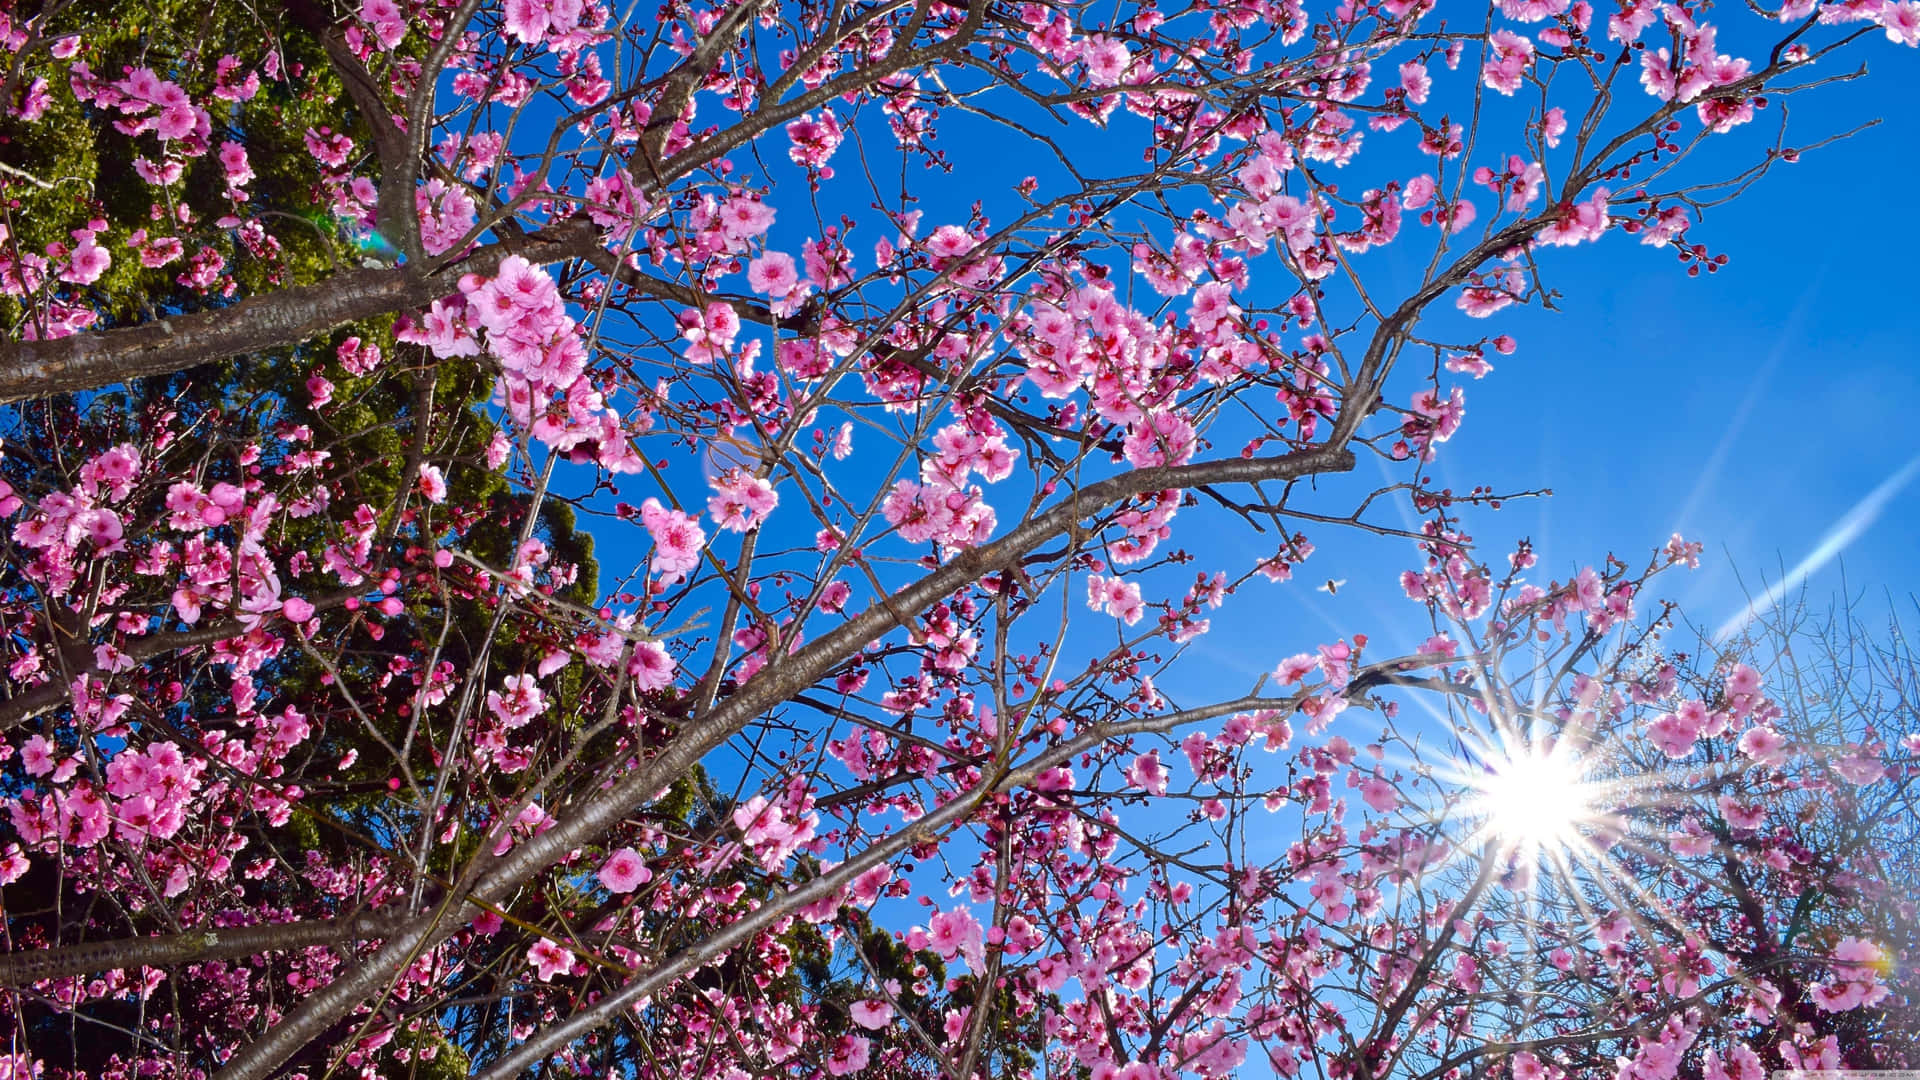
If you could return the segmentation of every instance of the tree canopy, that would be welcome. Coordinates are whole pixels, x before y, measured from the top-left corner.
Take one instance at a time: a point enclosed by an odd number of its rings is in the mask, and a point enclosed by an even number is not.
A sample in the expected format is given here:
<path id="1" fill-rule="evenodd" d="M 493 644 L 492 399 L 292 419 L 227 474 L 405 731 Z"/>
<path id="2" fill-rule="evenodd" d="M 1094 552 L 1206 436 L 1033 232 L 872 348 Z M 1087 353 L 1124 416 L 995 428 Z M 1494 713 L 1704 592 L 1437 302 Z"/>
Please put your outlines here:
<path id="1" fill-rule="evenodd" d="M 0 1 L 0 414 L 5 686 L 0 705 L 0 999 L 6 1076 L 890 1076 L 1160 1080 L 1270 1073 L 1338 1080 L 1761 1080 L 1773 1068 L 1918 1066 L 1914 923 L 1915 656 L 1898 630 L 1780 616 L 1731 641 L 1691 630 L 1659 589 L 1702 551 L 1676 534 L 1643 558 L 1559 567 L 1469 532 L 1514 493 L 1435 486 L 1430 465 L 1462 428 L 1469 387 L 1526 345 L 1496 325 L 1507 308 L 1554 305 L 1553 267 L 1579 258 L 1702 278 L 1720 267 L 1708 215 L 1840 133 L 1788 125 L 1783 103 L 1864 76 L 1852 57 L 1920 39 L 1920 3 L 1859 0 L 1723 10 L 1698 2 L 1079 3 L 1072 0 L 764 0 L 619 8 L 585 0 Z M 1307 583 L 1316 551 L 1371 533 L 1399 537 L 1417 651 L 1385 656 L 1363 626 L 1231 644 L 1261 676 L 1209 662 L 1212 611 Z"/>

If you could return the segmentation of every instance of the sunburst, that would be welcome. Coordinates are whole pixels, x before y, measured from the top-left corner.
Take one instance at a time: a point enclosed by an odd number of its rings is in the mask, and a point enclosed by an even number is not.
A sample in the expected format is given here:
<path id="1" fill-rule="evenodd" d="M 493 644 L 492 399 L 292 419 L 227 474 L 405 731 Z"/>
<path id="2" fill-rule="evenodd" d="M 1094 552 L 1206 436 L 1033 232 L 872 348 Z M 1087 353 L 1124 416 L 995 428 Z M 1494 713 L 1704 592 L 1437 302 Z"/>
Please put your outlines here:
<path id="1" fill-rule="evenodd" d="M 1489 732 L 1461 733 L 1458 756 L 1442 777 L 1459 793 L 1448 812 L 1463 826 L 1462 848 L 1487 861 L 1505 890 L 1519 894 L 1525 910 L 1538 913 L 1544 905 L 1570 904 L 1582 919 L 1598 919 L 1596 900 L 1637 920 L 1650 919 L 1677 926 L 1676 919 L 1621 860 L 1625 855 L 1667 862 L 1657 839 L 1639 834 L 1638 811 L 1656 810 L 1684 796 L 1664 771 L 1635 768 L 1608 743 L 1580 729 L 1524 732 L 1502 725 Z"/>
<path id="2" fill-rule="evenodd" d="M 1581 760 L 1567 742 L 1543 742 L 1514 745 L 1487 763 L 1464 810 L 1490 840 L 1506 849 L 1503 854 L 1529 862 L 1544 854 L 1551 856 L 1584 843 L 1584 833 L 1609 817 L 1600 804 L 1605 787 L 1589 778 Z"/>

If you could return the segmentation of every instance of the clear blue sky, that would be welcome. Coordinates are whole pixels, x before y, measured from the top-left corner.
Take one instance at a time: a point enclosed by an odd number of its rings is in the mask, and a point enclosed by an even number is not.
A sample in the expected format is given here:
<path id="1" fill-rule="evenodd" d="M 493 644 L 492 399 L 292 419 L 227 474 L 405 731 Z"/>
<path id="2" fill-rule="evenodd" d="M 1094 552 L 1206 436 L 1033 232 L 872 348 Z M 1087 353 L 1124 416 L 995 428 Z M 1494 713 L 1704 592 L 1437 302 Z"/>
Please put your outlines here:
<path id="1" fill-rule="evenodd" d="M 1857 535 L 1806 581 L 1819 600 L 1840 589 L 1842 564 L 1853 589 L 1890 590 L 1898 600 L 1920 588 L 1920 479 L 1889 493 L 1889 481 L 1919 454 L 1906 415 L 1920 394 L 1920 342 L 1910 265 L 1920 243 L 1909 179 L 1920 159 L 1920 117 L 1902 113 L 1900 89 L 1920 86 L 1920 54 L 1877 39 L 1850 50 L 1846 65 L 1867 61 L 1873 72 L 1858 83 L 1827 87 L 1791 100 L 1791 144 L 1802 145 L 1878 116 L 1882 124 L 1771 172 L 1734 204 L 1714 210 L 1692 237 L 1733 258 L 1719 273 L 1689 279 L 1674 258 L 1614 229 L 1599 244 L 1548 253 L 1549 284 L 1563 293 L 1556 312 L 1511 308 L 1471 330 L 1516 335 L 1521 347 L 1484 380 L 1467 383 L 1467 421 L 1435 465 L 1435 482 L 1462 490 L 1484 483 L 1502 490 L 1553 488 L 1555 496 L 1469 512 L 1469 530 L 1498 557 L 1518 537 L 1531 537 L 1542 559 L 1536 576 L 1562 578 L 1612 551 L 1637 564 L 1675 529 L 1708 545 L 1701 571 L 1667 576 L 1661 587 L 1697 621 L 1716 626 L 1745 606 L 1736 570 L 1755 592 L 1815 552 L 1879 488 L 1878 515 L 1854 514 Z M 1282 655 L 1359 630 L 1389 649 L 1409 648 L 1427 635 L 1421 609 L 1401 596 L 1394 577 L 1418 560 L 1404 541 L 1370 538 L 1324 526 L 1308 530 L 1321 549 L 1290 587 L 1251 582 L 1196 648 L 1208 661 L 1180 673 L 1167 689 L 1215 690 L 1223 669 L 1254 677 Z M 1047 163 L 991 154 L 996 129 L 980 119 L 949 114 L 941 138 L 958 167 L 951 175 L 911 167 L 907 182 L 926 200 L 927 226 L 962 220 L 969 200 L 1003 194 L 1014 178 Z M 1207 567 L 1237 573 L 1274 550 L 1274 538 L 1215 527 L 1232 519 L 1195 512 L 1176 536 Z M 1779 101 L 1733 138 L 1708 140 L 1692 163 L 1694 174 L 1731 174 L 1752 161 L 1779 121 Z M 788 251 L 820 229 L 804 204 L 785 198 L 773 238 Z M 615 577 L 640 557 L 632 529 L 603 530 L 605 570 Z M 1406 150 L 1412 171 L 1431 167 L 1402 134 L 1372 137 L 1362 159 Z M 1125 171 L 1138 162 L 1100 160 L 1104 141 L 1089 136 L 1072 147 L 1095 174 Z M 870 194 L 858 182 L 831 190 L 857 212 Z M 1742 11 L 1729 10 L 1722 22 L 1744 32 L 1769 28 Z M 1190 570 L 1182 570 L 1148 591 L 1157 597 L 1178 591 Z M 1264 275 L 1281 275 L 1269 256 L 1254 263 L 1256 295 Z M 868 226 L 854 244 L 864 265 L 877 232 Z M 1350 582 L 1333 598 L 1312 588 L 1330 577 Z M 1377 183 L 1381 164 L 1362 161 L 1355 179 Z M 1461 75 L 1449 74 L 1438 93 L 1459 93 Z M 1337 499 L 1320 499 L 1312 509 L 1342 513 Z"/>
<path id="2" fill-rule="evenodd" d="M 1554 486 L 1556 498 L 1503 513 L 1510 529 L 1524 520 L 1548 560 L 1596 557 L 1608 548 L 1632 553 L 1676 529 L 1707 542 L 1711 561 L 1679 595 L 1718 620 L 1737 606 L 1729 560 L 1751 576 L 1796 564 L 1856 505 L 1920 454 L 1910 413 L 1920 392 L 1920 334 L 1912 266 L 1920 235 L 1908 185 L 1920 157 L 1920 117 L 1895 106 L 1894 88 L 1920 86 L 1920 64 L 1910 50 L 1872 49 L 1866 56 L 1876 69 L 1868 81 L 1809 95 L 1793 106 L 1792 123 L 1804 136 L 1845 128 L 1865 114 L 1886 122 L 1768 175 L 1745 198 L 1711 216 L 1700 237 L 1733 261 L 1711 278 L 1687 279 L 1662 259 L 1632 259 L 1621 236 L 1610 238 L 1615 249 L 1566 267 L 1563 314 L 1528 311 L 1511 320 L 1524 348 L 1474 393 L 1468 440 L 1444 463 L 1443 475 L 1497 477 L 1509 484 Z M 1920 484 L 1897 492 L 1843 553 L 1850 581 L 1906 593 L 1919 585 Z M 1817 593 L 1839 588 L 1836 561 L 1808 580 Z M 1528 420 L 1550 398 L 1560 422 Z"/>
<path id="3" fill-rule="evenodd" d="M 1897 89 L 1920 86 L 1920 55 L 1879 42 L 1855 53 L 1873 68 L 1869 78 L 1796 98 L 1790 119 L 1799 144 L 1878 116 L 1883 123 L 1772 172 L 1738 202 L 1713 211 L 1694 238 L 1733 258 L 1719 273 L 1690 280 L 1669 254 L 1651 252 L 1618 231 L 1549 265 L 1549 283 L 1565 294 L 1557 312 L 1508 309 L 1489 320 L 1488 329 L 1515 334 L 1521 349 L 1467 389 L 1467 421 L 1433 468 L 1435 484 L 1464 490 L 1481 483 L 1503 490 L 1553 488 L 1555 496 L 1469 512 L 1469 531 L 1498 553 L 1525 535 L 1537 544 L 1541 575 L 1559 578 L 1614 551 L 1636 566 L 1675 529 L 1708 545 L 1701 570 L 1665 577 L 1659 591 L 1680 601 L 1694 620 L 1717 627 L 1744 607 L 1740 578 L 1756 593 L 1823 547 L 1840 550 L 1805 580 L 1811 599 L 1823 604 L 1843 587 L 1869 592 L 1869 611 L 1920 590 L 1920 470 L 1914 411 L 1920 399 L 1920 317 L 1913 266 L 1920 243 L 1911 179 L 1920 162 L 1920 116 L 1903 110 Z M 1423 639 L 1419 608 L 1402 598 L 1389 573 L 1412 563 L 1402 542 L 1341 537 L 1322 527 L 1323 549 L 1304 570 L 1309 586 L 1335 576 L 1351 582 L 1334 597 L 1295 586 L 1274 592 L 1280 606 L 1227 612 L 1205 653 L 1251 673 L 1266 658 L 1242 655 L 1233 642 L 1278 618 L 1303 614 L 1327 635 L 1366 631 L 1394 649 Z"/>
<path id="4" fill-rule="evenodd" d="M 1910 266 L 1920 241 L 1909 179 L 1920 162 L 1920 116 L 1902 113 L 1902 91 L 1920 85 L 1920 55 L 1879 40 L 1853 52 L 1876 68 L 1867 80 L 1810 94 L 1791 105 L 1796 145 L 1880 116 L 1883 124 L 1771 173 L 1737 203 L 1714 211 L 1692 237 L 1733 258 L 1719 273 L 1689 279 L 1670 253 L 1645 248 L 1616 229 L 1599 243 L 1552 254 L 1548 282 L 1563 294 L 1556 312 L 1509 310 L 1473 330 L 1516 335 L 1521 347 L 1487 379 L 1467 384 L 1467 421 L 1434 468 L 1436 482 L 1456 488 L 1555 489 L 1554 497 L 1470 512 L 1469 528 L 1496 560 L 1519 537 L 1531 537 L 1542 560 L 1535 579 L 1564 578 L 1613 551 L 1637 566 L 1675 530 L 1708 545 L 1702 570 L 1668 575 L 1661 586 L 1695 621 L 1716 626 L 1745 606 L 1736 571 L 1756 590 L 1813 554 L 1852 514 L 1856 536 L 1806 581 L 1816 599 L 1837 591 L 1843 561 L 1852 587 L 1904 596 L 1920 588 L 1920 479 L 1897 491 L 1888 483 L 1920 454 L 1908 415 L 1920 393 L 1920 338 Z M 1181 705 L 1243 693 L 1282 656 L 1361 631 L 1377 639 L 1373 657 L 1412 648 L 1429 634 L 1423 609 L 1401 596 L 1396 574 L 1419 561 L 1410 544 L 1322 526 L 1307 528 L 1321 549 L 1290 586 L 1251 581 L 1161 684 Z M 927 227 L 963 220 L 967 201 L 1005 191 L 1010 179 L 1046 164 L 992 153 L 992 128 L 950 115 L 941 137 L 959 165 L 952 177 L 912 169 L 908 181 L 926 200 Z M 1198 566 L 1238 574 L 1275 549 L 1274 536 L 1249 534 L 1228 514 L 1186 510 L 1174 541 L 1196 552 Z M 1734 140 L 1710 140 L 1697 164 L 1725 176 L 1752 161 L 1766 134 L 1756 125 Z M 1074 599 L 1073 657 L 1110 644 L 1113 625 Z M 819 231 L 803 203 L 784 198 L 774 241 L 790 252 Z M 640 558 L 636 529 L 601 529 L 608 579 Z M 1193 566 L 1153 574 L 1149 596 L 1177 596 Z M 1091 172 L 1111 175 L 1134 162 L 1098 160 L 1101 140 L 1085 139 Z M 830 219 L 841 197 L 858 209 L 868 194 L 856 184 L 824 194 Z M 1375 721 L 1353 714 L 1341 733 L 1361 740 Z M 1339 514 L 1349 507 L 1331 490 L 1310 508 Z M 866 226 L 854 246 L 864 267 L 877 231 Z M 1330 577 L 1349 581 L 1334 597 L 1313 588 Z M 1018 496 L 999 494 L 1003 532 Z M 1255 263 L 1255 278 L 1281 273 L 1270 257 Z M 632 502 L 652 492 L 645 481 L 625 485 Z M 807 519 L 790 511 L 775 528 L 800 528 Z M 739 772 L 719 759 L 707 764 L 731 781 Z M 1360 165 L 1364 183 L 1379 183 L 1378 167 Z M 1857 511 L 1879 489 L 1877 516 Z M 1755 23 L 1742 11 L 1728 10 L 1729 24 Z M 697 491 L 688 462 L 674 468 Z M 1761 119 L 1771 132 L 1779 103 Z"/>

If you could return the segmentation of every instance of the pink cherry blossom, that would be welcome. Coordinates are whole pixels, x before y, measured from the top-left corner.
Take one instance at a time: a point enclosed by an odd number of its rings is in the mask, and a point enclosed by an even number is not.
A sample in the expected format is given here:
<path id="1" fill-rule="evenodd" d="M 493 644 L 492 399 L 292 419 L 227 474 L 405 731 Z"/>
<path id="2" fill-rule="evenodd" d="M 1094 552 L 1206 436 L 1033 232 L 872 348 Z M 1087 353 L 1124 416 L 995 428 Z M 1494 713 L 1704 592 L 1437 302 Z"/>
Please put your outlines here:
<path id="1" fill-rule="evenodd" d="M 632 892 L 650 880 L 652 875 L 641 856 L 631 848 L 621 848 L 611 853 L 597 872 L 597 877 L 602 885 L 614 894 L 623 894 Z"/>
<path id="2" fill-rule="evenodd" d="M 435 465 L 423 462 L 418 471 L 418 485 L 421 493 L 428 501 L 436 504 L 445 502 L 448 494 L 448 487 L 442 471 Z"/>
<path id="3" fill-rule="evenodd" d="M 245 147 L 239 143 L 228 141 L 222 145 L 219 155 L 229 186 L 240 187 L 252 180 L 254 176 Z"/>
<path id="4" fill-rule="evenodd" d="M 763 236 L 772 226 L 775 216 L 775 210 L 759 199 L 744 195 L 737 195 L 728 199 L 722 209 L 720 220 L 722 233 L 727 239 L 737 241 Z"/>
<path id="5" fill-rule="evenodd" d="M 1138 583 L 1117 578 L 1108 578 L 1096 574 L 1089 576 L 1087 591 L 1089 608 L 1115 616 L 1130 626 L 1139 622 L 1145 611 Z"/>
<path id="6" fill-rule="evenodd" d="M 1407 96 L 1409 102 L 1416 105 L 1426 104 L 1432 85 L 1432 79 L 1424 63 L 1414 60 L 1401 63 L 1399 70 L 1401 85 Z"/>
<path id="7" fill-rule="evenodd" d="M 1902 0 L 1885 4 L 1877 17 L 1889 40 L 1907 46 L 1920 45 L 1920 3 L 1915 0 Z"/>
<path id="8" fill-rule="evenodd" d="M 775 297 L 782 297 L 793 291 L 799 282 L 794 260 L 790 255 L 776 251 L 768 251 L 751 261 L 748 270 L 748 281 L 753 290 Z"/>
<path id="9" fill-rule="evenodd" d="M 372 28 L 382 49 L 393 50 L 406 35 L 406 18 L 395 0 L 363 0 L 360 11 L 361 20 Z"/>
<path id="10" fill-rule="evenodd" d="M 487 707 L 509 728 L 520 727 L 545 711 L 549 706 L 533 675 L 511 675 L 503 680 L 504 691 L 489 691 L 487 695 Z"/>
<path id="11" fill-rule="evenodd" d="M 1159 760 L 1158 751 L 1150 751 L 1136 757 L 1126 772 L 1129 784 L 1156 796 L 1165 794 L 1170 776 L 1169 772 Z"/>
<path id="12" fill-rule="evenodd" d="M 1081 55 L 1085 64 L 1089 83 L 1096 87 L 1109 87 L 1118 84 L 1126 73 L 1130 60 L 1129 53 L 1124 43 L 1118 39 L 1102 35 L 1095 35 L 1083 45 Z"/>
<path id="13" fill-rule="evenodd" d="M 1383 778 L 1377 776 L 1366 779 L 1361 785 L 1362 797 L 1369 807 L 1380 813 L 1388 813 L 1397 808 L 1400 800 L 1394 787 Z"/>
<path id="14" fill-rule="evenodd" d="M 982 931 L 971 912 L 964 908 L 955 908 L 932 915 L 928 926 L 929 946 L 947 960 L 963 954 L 973 959 L 982 947 Z"/>
<path id="15" fill-rule="evenodd" d="M 663 645 L 658 642 L 639 642 L 635 644 L 627 670 L 636 690 L 647 692 L 664 690 L 672 684 L 676 670 L 676 666 Z"/>
<path id="16" fill-rule="evenodd" d="M 78 245 L 72 252 L 69 263 L 61 273 L 61 280 L 82 285 L 91 284 L 99 280 L 112 263 L 111 256 L 105 248 L 98 245 L 89 238 Z"/>
<path id="17" fill-rule="evenodd" d="M 797 164 L 819 170 L 824 178 L 831 179 L 831 171 L 825 167 L 845 137 L 837 117 L 831 110 L 823 110 L 817 120 L 809 113 L 786 125 L 785 131 L 790 141 L 789 158 Z"/>
<path id="18" fill-rule="evenodd" d="M 1754 726 L 1742 735 L 1738 743 L 1740 751 L 1760 765 L 1775 765 L 1783 760 L 1787 741 L 1770 727 Z"/>
<path id="19" fill-rule="evenodd" d="M 54 746 L 43 735 L 35 734 L 28 739 L 21 750 L 22 760 L 29 775 L 37 777 L 44 776 L 53 771 L 55 765 Z"/>
<path id="20" fill-rule="evenodd" d="M 706 535 L 696 519 L 680 511 L 663 507 L 657 499 L 649 498 L 641 506 L 641 518 L 655 546 L 652 558 L 652 570 L 662 576 L 663 583 L 670 584 L 683 580 L 687 574 L 698 567 L 702 550 L 706 542 Z"/>
<path id="21" fill-rule="evenodd" d="M 1524 36 L 1505 30 L 1495 30 L 1488 40 L 1490 53 L 1483 71 L 1483 83 L 1503 94 L 1511 95 L 1520 89 L 1522 79 L 1534 56 L 1533 43 Z"/>
<path id="22" fill-rule="evenodd" d="M 721 529 L 737 532 L 748 531 L 760 525 L 778 504 L 778 496 L 769 480 L 736 468 L 710 481 L 715 493 L 710 497 L 708 505 L 709 513 Z"/>
<path id="23" fill-rule="evenodd" d="M 883 1001 L 873 1000 L 860 1000 L 849 1005 L 849 1014 L 854 1023 L 869 1030 L 880 1030 L 889 1024 L 894 1014 L 892 1006 Z"/>
<path id="24" fill-rule="evenodd" d="M 870 1059 L 870 1041 L 864 1037 L 846 1033 L 835 1040 L 827 1060 L 827 1073 L 834 1076 L 843 1076 L 855 1073 L 866 1068 Z"/>
<path id="25" fill-rule="evenodd" d="M 549 939 L 542 938 L 528 950 L 528 962 L 533 965 L 541 982 L 550 982 L 556 976 L 570 973 L 576 960 L 572 952 Z"/>

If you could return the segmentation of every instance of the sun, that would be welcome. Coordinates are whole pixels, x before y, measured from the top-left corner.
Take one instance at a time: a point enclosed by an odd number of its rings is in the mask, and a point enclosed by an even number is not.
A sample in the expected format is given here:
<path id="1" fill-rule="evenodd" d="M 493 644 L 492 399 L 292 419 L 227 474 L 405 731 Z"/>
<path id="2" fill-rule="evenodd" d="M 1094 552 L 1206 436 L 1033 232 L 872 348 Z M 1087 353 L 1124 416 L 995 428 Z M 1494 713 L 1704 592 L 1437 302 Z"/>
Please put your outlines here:
<path id="1" fill-rule="evenodd" d="M 1556 920 L 1596 921 L 1605 910 L 1623 910 L 1676 927 L 1679 920 L 1639 879 L 1641 858 L 1661 859 L 1660 848 L 1645 844 L 1639 811 L 1684 803 L 1669 775 L 1644 769 L 1605 738 L 1580 725 L 1539 726 L 1530 731 L 1503 724 L 1486 731 L 1460 731 L 1451 761 L 1437 772 L 1447 794 L 1442 813 L 1458 828 L 1458 851 L 1479 864 L 1481 881 L 1510 895 L 1518 905 L 1499 909 L 1531 921 L 1550 911 Z"/>
<path id="2" fill-rule="evenodd" d="M 1487 763 L 1484 773 L 1476 778 L 1470 808 L 1483 833 L 1516 855 L 1557 854 L 1582 843 L 1582 828 L 1595 822 L 1599 814 L 1596 804 L 1597 786 L 1590 781 L 1580 759 L 1562 743 L 1553 745 L 1538 744 L 1514 746 Z"/>

